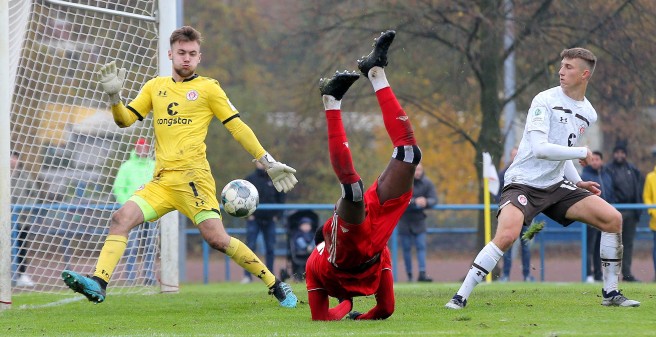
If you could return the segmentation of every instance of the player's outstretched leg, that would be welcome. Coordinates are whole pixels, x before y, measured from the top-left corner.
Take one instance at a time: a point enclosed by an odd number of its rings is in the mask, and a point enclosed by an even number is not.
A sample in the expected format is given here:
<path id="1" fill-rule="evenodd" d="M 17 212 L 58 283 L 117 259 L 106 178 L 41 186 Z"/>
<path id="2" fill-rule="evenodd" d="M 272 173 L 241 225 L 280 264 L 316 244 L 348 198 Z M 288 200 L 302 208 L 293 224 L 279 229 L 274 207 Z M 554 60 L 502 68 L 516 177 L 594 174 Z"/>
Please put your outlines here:
<path id="1" fill-rule="evenodd" d="M 402 108 L 390 86 L 386 77 L 384 67 L 388 65 L 387 56 L 389 48 L 395 37 L 395 32 L 390 30 L 382 33 L 375 41 L 373 50 L 367 55 L 358 60 L 358 68 L 370 81 L 375 92 L 380 107 L 385 128 L 394 147 L 392 158 L 397 160 L 391 161 L 378 178 L 378 196 L 381 203 L 388 200 L 397 198 L 411 190 L 414 178 L 415 167 L 421 160 L 421 151 L 417 144 L 409 117 Z"/>
<path id="2" fill-rule="evenodd" d="M 373 46 L 373 50 L 366 56 L 361 57 L 357 62 L 358 63 L 358 67 L 364 76 L 368 76 L 369 70 L 375 66 L 382 67 L 380 68 L 387 66 L 387 54 L 389 47 L 393 41 L 396 33 L 394 30 L 387 30 L 389 31 L 382 32 L 380 36 L 376 39 Z"/>
<path id="3" fill-rule="evenodd" d="M 90 301 L 96 303 L 100 303 L 104 301 L 106 292 L 100 285 L 97 281 L 93 279 L 65 269 L 62 273 L 62 278 L 68 287 L 74 291 L 83 295 Z"/>
<path id="4" fill-rule="evenodd" d="M 297 303 L 297 298 L 288 284 L 277 279 L 273 286 L 269 290 L 269 294 L 274 295 L 279 302 L 281 306 L 289 308 L 295 308 Z"/>
<path id="5" fill-rule="evenodd" d="M 260 279 L 269 288 L 268 293 L 275 296 L 281 306 L 289 308 L 295 308 L 297 303 L 297 298 L 289 285 L 281 281 L 268 269 L 248 246 L 244 244 L 238 239 L 233 237 L 229 237 L 229 242 L 223 252 L 236 263 L 247 271 L 252 275 Z M 208 219 L 200 223 L 199 227 L 203 236 L 212 236 L 211 228 L 215 228 L 212 224 L 212 220 L 221 225 L 223 224 L 217 219 Z M 220 247 L 213 241 L 208 241 L 213 248 L 220 250 Z"/>
<path id="6" fill-rule="evenodd" d="M 348 146 L 348 142 L 341 115 L 341 99 L 348 89 L 359 77 L 357 72 L 336 72 L 330 79 L 321 79 L 319 87 L 321 93 L 325 111 L 325 116 L 327 124 L 328 144 L 331 165 L 341 185 L 342 193 L 341 200 L 337 205 L 337 214 L 345 221 L 356 224 L 361 223 L 365 215 L 363 200 L 364 190 L 362 182 L 354 167 L 350 150 Z"/>

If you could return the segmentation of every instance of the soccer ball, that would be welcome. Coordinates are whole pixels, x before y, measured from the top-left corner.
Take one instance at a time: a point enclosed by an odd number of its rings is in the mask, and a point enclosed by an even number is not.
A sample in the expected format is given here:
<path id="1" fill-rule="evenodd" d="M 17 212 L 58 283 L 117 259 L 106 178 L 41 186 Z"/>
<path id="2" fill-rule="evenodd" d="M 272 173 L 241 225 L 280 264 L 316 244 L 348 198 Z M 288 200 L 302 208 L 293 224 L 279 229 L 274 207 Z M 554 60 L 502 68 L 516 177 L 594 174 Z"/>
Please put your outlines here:
<path id="1" fill-rule="evenodd" d="M 223 189 L 221 195 L 221 200 L 224 210 L 229 214 L 235 217 L 246 217 L 252 214 L 256 209 L 259 203 L 259 193 L 255 186 L 247 180 L 237 179 L 228 183 Z"/>

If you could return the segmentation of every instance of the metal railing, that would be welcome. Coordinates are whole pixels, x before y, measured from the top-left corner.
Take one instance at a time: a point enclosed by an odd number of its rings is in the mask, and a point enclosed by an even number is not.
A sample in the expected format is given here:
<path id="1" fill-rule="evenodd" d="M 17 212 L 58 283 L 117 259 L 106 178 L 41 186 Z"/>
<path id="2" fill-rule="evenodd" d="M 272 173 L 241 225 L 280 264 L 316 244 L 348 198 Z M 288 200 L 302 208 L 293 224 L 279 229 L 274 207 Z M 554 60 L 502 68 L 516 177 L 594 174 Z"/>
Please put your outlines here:
<path id="1" fill-rule="evenodd" d="M 587 275 L 587 226 L 580 223 L 575 223 L 567 227 L 558 224 L 540 214 L 538 218 L 556 224 L 543 228 L 535 239 L 539 245 L 540 267 L 540 280 L 545 281 L 545 248 L 548 234 L 565 234 L 580 233 L 582 263 L 581 268 L 581 280 L 585 282 Z M 335 208 L 333 204 L 260 204 L 257 209 L 270 210 L 318 210 L 331 211 Z M 438 228 L 427 228 L 427 235 L 453 234 L 477 234 L 477 225 L 466 227 Z M 436 211 L 454 210 L 458 211 L 473 210 L 485 210 L 484 204 L 441 204 L 430 208 Z M 398 251 L 397 229 L 392 234 L 389 245 L 392 261 L 393 278 L 397 281 Z M 203 283 L 209 283 L 209 269 L 210 247 L 204 240 L 202 246 L 203 272 Z M 616 209 L 621 210 L 633 209 L 638 210 L 645 210 L 651 208 L 656 208 L 656 205 L 634 204 L 612 204 Z M 225 261 L 225 281 L 231 280 L 230 258 L 224 255 Z M 246 235 L 246 228 L 226 228 L 227 232 L 231 235 Z M 189 228 L 185 231 L 187 235 L 201 235 L 196 228 Z M 276 235 L 288 235 L 285 228 L 276 228 Z M 648 233 L 650 228 L 638 227 L 636 233 Z M 493 212 L 498 209 L 498 205 L 494 204 L 490 207 Z M 476 252 L 472 251 L 472 259 Z"/>
<path id="2" fill-rule="evenodd" d="M 565 227 L 558 225 L 545 227 L 536 238 L 539 245 L 540 265 L 540 280 L 545 281 L 545 255 L 546 235 L 557 233 L 580 233 L 582 263 L 581 270 L 581 280 L 585 280 L 587 276 L 587 241 L 586 237 L 587 225 L 572 225 Z M 12 205 L 12 256 L 16 254 L 15 240 L 17 236 L 17 212 L 25 211 L 30 212 L 36 212 L 46 210 L 56 210 L 75 211 L 80 209 L 113 210 L 118 208 L 118 204 L 94 204 L 82 205 L 60 204 L 38 204 L 34 205 Z M 333 204 L 260 204 L 257 209 L 268 210 L 294 210 L 331 211 L 335 208 Z M 477 234 L 477 225 L 472 225 L 467 227 L 435 228 L 427 228 L 427 235 L 453 234 Z M 476 210 L 484 210 L 484 204 L 441 204 L 430 208 L 435 211 L 442 211 L 453 210 L 457 211 Z M 203 239 L 202 244 L 203 283 L 209 283 L 210 253 L 210 247 Z M 398 249 L 397 231 L 395 230 L 390 240 L 390 246 L 394 279 L 397 280 Z M 633 209 L 638 210 L 645 210 L 651 208 L 656 208 L 656 205 L 632 204 L 614 204 L 613 206 L 619 210 Z M 229 235 L 246 235 L 246 228 L 225 228 Z M 224 255 L 225 259 L 225 279 L 230 281 L 230 258 Z M 198 228 L 185 228 L 182 232 L 185 236 L 200 235 Z M 88 234 L 87 231 L 64 229 L 55 229 L 58 231 L 65 230 L 68 237 L 78 234 Z M 641 227 L 637 228 L 637 235 L 650 232 L 649 228 Z M 276 228 L 276 235 L 287 235 L 286 228 Z M 185 270 L 181 270 L 180 275 L 183 282 L 185 278 Z M 495 211 L 499 206 L 491 204 L 491 211 Z M 276 254 L 286 256 L 286 251 Z M 101 230 L 106 233 L 107 228 Z"/>

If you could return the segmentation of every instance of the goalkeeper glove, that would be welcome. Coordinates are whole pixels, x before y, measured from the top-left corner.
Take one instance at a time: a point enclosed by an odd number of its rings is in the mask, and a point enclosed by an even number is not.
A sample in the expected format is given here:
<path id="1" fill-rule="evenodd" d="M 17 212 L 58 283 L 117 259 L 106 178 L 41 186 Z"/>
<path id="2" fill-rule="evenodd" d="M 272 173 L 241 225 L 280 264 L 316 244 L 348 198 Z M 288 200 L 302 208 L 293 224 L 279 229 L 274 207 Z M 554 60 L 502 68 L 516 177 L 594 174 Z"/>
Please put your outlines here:
<path id="1" fill-rule="evenodd" d="M 109 96 L 109 101 L 112 106 L 117 105 L 121 99 L 120 95 L 126 75 L 126 69 L 122 68 L 118 70 L 114 61 L 113 61 L 103 66 L 102 66 L 98 72 L 98 79 L 103 89 Z"/>
<path id="2" fill-rule="evenodd" d="M 265 155 L 258 159 L 258 160 L 264 167 L 271 179 L 277 191 L 286 193 L 290 191 L 298 181 L 294 175 L 296 171 L 295 169 L 277 161 L 269 154 L 265 152 Z"/>

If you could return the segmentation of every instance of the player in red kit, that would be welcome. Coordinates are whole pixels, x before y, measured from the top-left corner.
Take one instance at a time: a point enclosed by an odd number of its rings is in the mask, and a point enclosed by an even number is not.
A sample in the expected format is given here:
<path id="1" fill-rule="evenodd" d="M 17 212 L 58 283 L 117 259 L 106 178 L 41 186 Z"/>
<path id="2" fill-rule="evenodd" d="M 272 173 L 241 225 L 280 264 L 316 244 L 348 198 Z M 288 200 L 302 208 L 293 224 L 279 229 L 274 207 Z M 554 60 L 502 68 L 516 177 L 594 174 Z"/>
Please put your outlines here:
<path id="1" fill-rule="evenodd" d="M 390 254 L 387 243 L 399 219 L 407 207 L 411 198 L 415 168 L 421 159 L 421 151 L 417 145 L 409 119 L 399 104 L 385 76 L 384 68 L 387 64 L 387 51 L 395 36 L 395 31 L 385 31 L 375 42 L 373 51 L 358 61 L 358 68 L 371 82 L 381 108 L 384 124 L 394 146 L 392 158 L 378 179 L 365 191 L 361 180 L 354 167 L 341 117 L 341 99 L 348 89 L 360 76 L 354 72 L 337 72 L 331 79 L 321 79 L 320 87 L 326 114 L 330 160 L 342 188 L 342 195 L 336 204 L 333 217 L 317 230 L 315 238 L 317 246 L 309 258 L 306 267 L 306 281 L 312 320 L 338 320 L 348 315 L 353 319 L 384 319 L 392 315 L 395 304 Z M 366 313 L 352 312 L 352 297 L 376 295 L 376 305 Z M 329 308 L 329 297 L 339 298 L 340 303 L 333 308 Z"/>

